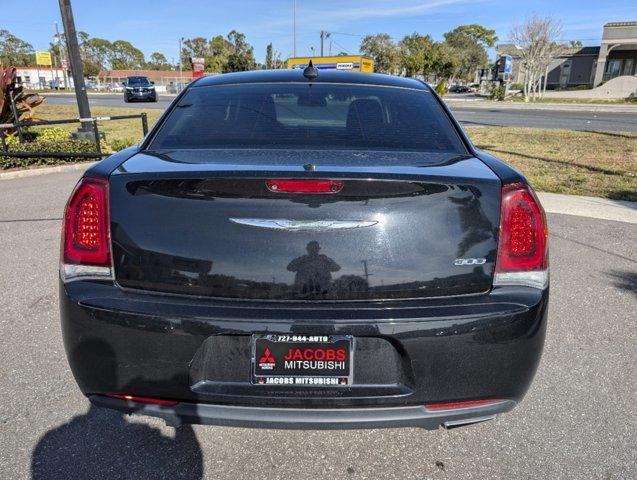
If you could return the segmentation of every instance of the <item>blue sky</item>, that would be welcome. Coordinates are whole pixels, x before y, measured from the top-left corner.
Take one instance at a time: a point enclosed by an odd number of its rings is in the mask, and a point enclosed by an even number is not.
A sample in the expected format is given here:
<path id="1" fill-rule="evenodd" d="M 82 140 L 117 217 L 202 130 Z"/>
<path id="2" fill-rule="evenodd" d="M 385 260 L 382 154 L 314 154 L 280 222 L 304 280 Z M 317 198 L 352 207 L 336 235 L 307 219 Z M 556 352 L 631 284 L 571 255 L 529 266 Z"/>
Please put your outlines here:
<path id="1" fill-rule="evenodd" d="M 533 14 L 552 15 L 562 23 L 564 40 L 580 40 L 586 45 L 599 45 L 603 24 L 610 21 L 637 20 L 637 2 L 633 0 L 528 1 L 510 0 L 297 0 L 297 54 L 311 54 L 311 46 L 319 50 L 319 33 L 321 29 L 332 32 L 332 53 L 344 52 L 357 53 L 362 35 L 385 32 L 397 39 L 412 32 L 427 33 L 440 40 L 445 32 L 461 24 L 476 23 L 495 29 L 501 41 L 505 41 L 512 25 Z M 94 37 L 129 40 L 147 55 L 154 51 L 162 51 L 169 60 L 177 57 L 179 37 L 203 36 L 208 38 L 235 29 L 246 34 L 248 41 L 254 46 L 256 59 L 262 62 L 267 43 L 271 41 L 284 60 L 292 53 L 292 0 L 111 0 L 100 2 L 93 0 L 72 0 L 77 27 Z M 1 10 L 0 26 L 29 42 L 37 49 L 46 49 L 53 34 L 55 20 L 61 25 L 57 0 L 38 0 L 26 2 L 4 0 Z M 326 53 L 329 47 L 329 40 L 325 45 Z"/>

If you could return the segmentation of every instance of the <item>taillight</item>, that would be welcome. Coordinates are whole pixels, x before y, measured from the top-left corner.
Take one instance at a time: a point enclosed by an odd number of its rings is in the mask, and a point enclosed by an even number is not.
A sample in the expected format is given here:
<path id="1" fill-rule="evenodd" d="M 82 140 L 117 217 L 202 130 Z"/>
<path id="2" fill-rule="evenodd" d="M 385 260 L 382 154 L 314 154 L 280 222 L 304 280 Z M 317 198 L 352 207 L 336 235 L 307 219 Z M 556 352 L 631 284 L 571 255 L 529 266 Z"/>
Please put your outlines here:
<path id="1" fill-rule="evenodd" d="M 66 206 L 62 235 L 61 272 L 63 280 L 68 281 L 75 279 L 91 277 L 112 277 L 111 259 L 108 184 L 107 180 L 92 178 L 83 178 L 76 186 Z"/>
<path id="2" fill-rule="evenodd" d="M 523 285 L 541 288 L 545 288 L 548 283 L 548 230 L 545 213 L 532 189 L 528 185 L 521 183 L 503 185 L 501 193 L 501 214 L 499 240 L 494 279 L 494 285 Z"/>
<path id="3" fill-rule="evenodd" d="M 322 180 L 304 179 L 274 179 L 266 181 L 266 186 L 271 192 L 280 193 L 338 193 L 343 187 L 343 181 L 331 180 L 320 179 Z"/>

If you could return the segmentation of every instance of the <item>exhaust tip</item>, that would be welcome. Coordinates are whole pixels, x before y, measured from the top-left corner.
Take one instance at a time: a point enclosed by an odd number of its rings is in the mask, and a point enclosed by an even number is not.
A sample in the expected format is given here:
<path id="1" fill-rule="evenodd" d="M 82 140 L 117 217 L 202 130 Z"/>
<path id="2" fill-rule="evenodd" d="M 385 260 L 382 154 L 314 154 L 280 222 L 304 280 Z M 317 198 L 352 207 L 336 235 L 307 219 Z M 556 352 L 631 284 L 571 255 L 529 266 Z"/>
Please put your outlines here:
<path id="1" fill-rule="evenodd" d="M 497 417 L 494 413 L 493 415 L 490 415 L 478 417 L 455 420 L 446 421 L 441 425 L 446 429 L 451 429 L 472 424 L 481 423 L 486 421 L 493 420 Z"/>

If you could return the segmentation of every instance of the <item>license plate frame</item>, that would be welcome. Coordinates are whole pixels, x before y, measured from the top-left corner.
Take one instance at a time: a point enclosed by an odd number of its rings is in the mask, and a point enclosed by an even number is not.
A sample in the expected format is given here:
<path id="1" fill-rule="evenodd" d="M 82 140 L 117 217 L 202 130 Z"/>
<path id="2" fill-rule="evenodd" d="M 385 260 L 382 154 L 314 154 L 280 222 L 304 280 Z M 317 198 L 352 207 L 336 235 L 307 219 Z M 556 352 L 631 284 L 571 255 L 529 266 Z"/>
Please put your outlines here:
<path id="1" fill-rule="evenodd" d="M 350 335 L 312 335 L 290 334 L 253 334 L 251 341 L 251 384 L 259 386 L 307 387 L 326 387 L 335 388 L 352 386 L 353 376 L 354 337 Z M 316 366 L 320 362 L 324 363 L 324 368 L 309 368 L 307 363 Z M 328 368 L 328 362 L 332 362 L 332 366 L 337 368 Z M 291 362 L 295 362 L 293 368 L 289 368 Z M 266 357 L 266 347 L 269 351 Z"/>

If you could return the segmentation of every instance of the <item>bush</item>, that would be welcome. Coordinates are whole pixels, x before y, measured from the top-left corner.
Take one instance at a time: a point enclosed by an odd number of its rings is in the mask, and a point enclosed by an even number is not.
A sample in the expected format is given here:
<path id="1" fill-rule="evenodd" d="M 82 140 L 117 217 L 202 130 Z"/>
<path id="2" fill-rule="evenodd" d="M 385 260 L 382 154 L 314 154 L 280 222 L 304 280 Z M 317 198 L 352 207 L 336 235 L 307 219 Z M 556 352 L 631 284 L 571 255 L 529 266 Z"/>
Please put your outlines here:
<path id="1" fill-rule="evenodd" d="M 96 146 L 91 141 L 70 139 L 64 140 L 60 139 L 54 140 L 39 140 L 21 144 L 12 138 L 7 144 L 10 152 L 47 152 L 56 153 L 60 152 L 79 153 L 96 153 Z M 36 157 L 26 158 L 2 156 L 2 152 L 0 150 L 0 169 L 21 168 L 38 165 L 52 165 L 91 160 L 84 157 L 75 157 L 71 156 L 62 158 L 50 157 L 44 155 Z M 55 132 L 49 135 L 55 136 Z"/>
<path id="2" fill-rule="evenodd" d="M 42 128 L 37 134 L 36 138 L 38 142 L 42 141 L 46 142 L 57 141 L 67 141 L 72 139 L 70 132 L 57 127 Z"/>
<path id="3" fill-rule="evenodd" d="M 447 93 L 447 89 L 446 84 L 444 81 L 440 81 L 435 87 L 435 90 L 438 95 L 441 96 L 445 95 Z"/>
<path id="4" fill-rule="evenodd" d="M 505 88 L 502 84 L 498 86 L 494 86 L 491 88 L 490 95 L 491 100 L 502 101 L 505 99 Z"/>
<path id="5" fill-rule="evenodd" d="M 115 139 L 110 142 L 110 150 L 113 152 L 117 152 L 124 149 L 134 145 L 138 143 L 135 139 L 131 138 L 126 138 L 124 139 Z"/>
<path id="6" fill-rule="evenodd" d="M 512 90 L 516 90 L 523 91 L 524 87 L 525 86 L 521 83 L 514 83 L 510 85 L 509 89 Z"/>

